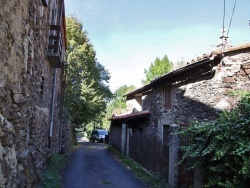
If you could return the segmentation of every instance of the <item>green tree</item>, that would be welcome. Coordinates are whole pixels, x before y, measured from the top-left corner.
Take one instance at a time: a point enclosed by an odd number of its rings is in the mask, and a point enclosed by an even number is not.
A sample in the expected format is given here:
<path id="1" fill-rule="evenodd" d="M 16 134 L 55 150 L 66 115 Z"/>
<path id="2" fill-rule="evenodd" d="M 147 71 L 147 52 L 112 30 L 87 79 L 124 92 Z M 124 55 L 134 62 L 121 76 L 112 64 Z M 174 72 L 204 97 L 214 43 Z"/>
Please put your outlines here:
<path id="1" fill-rule="evenodd" d="M 152 63 L 151 64 L 148 70 L 146 69 L 144 69 L 144 73 L 146 78 L 145 80 L 142 80 L 142 84 L 144 85 L 149 83 L 153 80 L 173 70 L 173 64 L 168 58 L 166 54 L 162 59 L 160 59 L 157 57 L 155 61 Z"/>
<path id="2" fill-rule="evenodd" d="M 106 103 L 111 99 L 112 95 L 108 85 L 107 85 L 110 78 L 108 71 L 97 61 L 96 57 L 96 53 L 94 49 L 87 36 L 87 32 L 82 30 L 83 26 L 77 18 L 73 17 L 66 17 L 66 30 L 68 42 L 68 48 L 67 52 L 68 56 L 67 67 L 66 86 L 65 93 L 66 106 L 70 114 L 73 119 L 73 122 L 79 125 L 82 124 L 87 124 L 91 122 L 101 122 L 102 117 L 105 115 Z"/>
<path id="3" fill-rule="evenodd" d="M 108 120 L 114 113 L 114 111 L 119 112 L 120 112 L 124 109 L 126 109 L 126 100 L 124 96 L 123 95 L 135 89 L 136 89 L 136 87 L 132 85 L 128 86 L 126 85 L 122 85 L 115 91 L 113 95 L 113 99 L 108 103 L 106 110 L 106 115 L 104 120 L 103 118 L 103 120 L 108 128 Z"/>

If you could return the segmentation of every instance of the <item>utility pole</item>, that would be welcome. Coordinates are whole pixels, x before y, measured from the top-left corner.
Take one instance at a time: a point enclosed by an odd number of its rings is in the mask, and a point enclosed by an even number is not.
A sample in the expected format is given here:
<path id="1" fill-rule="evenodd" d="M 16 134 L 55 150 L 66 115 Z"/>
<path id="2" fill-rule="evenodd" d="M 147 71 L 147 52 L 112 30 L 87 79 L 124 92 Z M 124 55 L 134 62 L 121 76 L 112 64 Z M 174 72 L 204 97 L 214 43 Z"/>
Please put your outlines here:
<path id="1" fill-rule="evenodd" d="M 228 38 L 230 37 L 226 36 L 226 32 L 227 32 L 225 27 L 221 27 L 223 28 L 221 30 L 222 34 L 220 38 L 220 42 L 218 46 L 217 44 L 217 47 L 222 49 L 223 52 L 225 49 L 225 48 L 232 47 L 232 46 L 228 40 Z"/>
<path id="2" fill-rule="evenodd" d="M 219 45 L 216 46 L 220 48 L 223 50 L 224 50 L 227 43 L 228 36 L 227 38 L 226 33 L 226 28 L 224 27 L 223 26 L 221 30 L 222 34 L 220 38 L 220 42 Z"/>

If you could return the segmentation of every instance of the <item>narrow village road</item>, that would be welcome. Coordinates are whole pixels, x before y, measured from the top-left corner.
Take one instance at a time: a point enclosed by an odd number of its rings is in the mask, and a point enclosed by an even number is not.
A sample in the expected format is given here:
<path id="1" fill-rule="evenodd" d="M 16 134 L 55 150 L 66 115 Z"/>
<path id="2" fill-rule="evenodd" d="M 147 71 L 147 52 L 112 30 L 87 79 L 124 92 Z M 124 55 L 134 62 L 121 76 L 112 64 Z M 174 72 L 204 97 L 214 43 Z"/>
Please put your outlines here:
<path id="1" fill-rule="evenodd" d="M 97 188 L 101 187 L 116 188 L 142 188 L 147 187 L 138 179 L 115 158 L 111 152 L 107 150 L 107 145 L 99 143 L 82 142 L 80 147 L 72 154 L 69 165 L 65 169 L 63 173 L 63 188 Z"/>

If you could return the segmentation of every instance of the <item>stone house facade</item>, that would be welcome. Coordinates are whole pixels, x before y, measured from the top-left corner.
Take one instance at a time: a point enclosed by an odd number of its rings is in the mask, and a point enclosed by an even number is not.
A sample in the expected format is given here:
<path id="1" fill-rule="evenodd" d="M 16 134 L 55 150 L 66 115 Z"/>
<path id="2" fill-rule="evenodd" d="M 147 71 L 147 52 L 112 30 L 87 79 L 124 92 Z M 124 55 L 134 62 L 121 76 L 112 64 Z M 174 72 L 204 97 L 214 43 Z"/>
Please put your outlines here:
<path id="1" fill-rule="evenodd" d="M 0 187 L 36 187 L 39 182 L 39 176 L 46 163 L 51 156 L 61 151 L 63 146 L 69 144 L 63 139 L 68 138 L 69 132 L 69 121 L 62 119 L 64 79 L 64 52 L 67 46 L 66 42 L 65 21 L 65 9 L 63 0 L 40 0 L 26 1 L 14 0 L 10 1 L 0 0 L 0 71 Z"/>
<path id="2" fill-rule="evenodd" d="M 231 92 L 240 91 L 250 91 L 250 44 L 245 44 L 236 47 L 232 47 L 222 51 L 221 50 L 215 51 L 210 54 L 205 54 L 200 58 L 188 65 L 165 75 L 140 88 L 125 95 L 128 102 L 134 101 L 136 105 L 141 104 L 141 109 L 138 109 L 140 113 L 148 111 L 147 119 L 143 121 L 132 112 L 129 118 L 125 115 L 115 116 L 111 117 L 111 144 L 135 160 L 147 169 L 161 175 L 166 178 L 170 187 L 186 187 L 190 186 L 201 187 L 202 183 L 199 168 L 192 172 L 185 171 L 183 166 L 178 165 L 180 155 L 179 144 L 188 144 L 174 133 L 181 127 L 189 125 L 190 121 L 194 120 L 198 120 L 202 121 L 215 119 L 220 111 L 225 110 L 229 110 L 236 106 L 240 96 L 231 95 Z M 112 135 L 121 135 L 120 144 L 113 139 Z M 133 122 L 129 121 L 133 117 Z M 137 134 L 139 129 L 140 135 Z"/>

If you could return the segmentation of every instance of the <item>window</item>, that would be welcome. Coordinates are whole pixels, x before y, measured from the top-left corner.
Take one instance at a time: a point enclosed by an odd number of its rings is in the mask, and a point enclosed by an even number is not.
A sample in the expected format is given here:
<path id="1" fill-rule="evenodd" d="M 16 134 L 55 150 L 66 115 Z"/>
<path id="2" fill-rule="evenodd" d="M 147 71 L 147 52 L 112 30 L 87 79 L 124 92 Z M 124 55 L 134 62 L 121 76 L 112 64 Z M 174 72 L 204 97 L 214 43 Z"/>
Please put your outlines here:
<path id="1" fill-rule="evenodd" d="M 50 20 L 50 24 L 52 25 L 56 25 L 57 19 L 57 6 L 56 1 L 55 1 L 51 10 Z M 53 38 L 57 35 L 59 35 L 58 31 L 54 30 L 50 30 L 50 35 L 54 37 L 51 37 L 54 39 L 49 39 L 49 45 L 55 45 L 56 41 L 57 42 L 59 41 Z M 57 49 L 49 49 L 49 52 L 56 53 L 55 51 L 57 51 Z"/>
<path id="2" fill-rule="evenodd" d="M 50 18 L 51 25 L 57 25 L 57 10 L 58 12 L 57 7 L 57 2 L 55 1 L 53 5 L 51 15 L 51 20 Z"/>
<path id="3" fill-rule="evenodd" d="M 172 106 L 172 91 L 171 93 L 172 89 L 171 86 L 167 86 L 169 87 L 164 88 L 163 93 L 163 105 L 166 107 L 164 108 L 170 109 Z"/>

